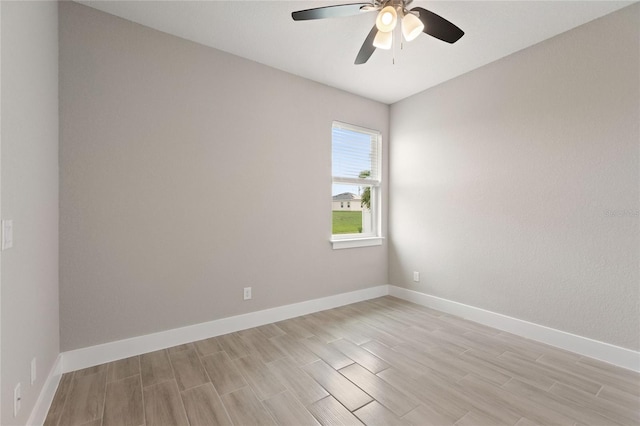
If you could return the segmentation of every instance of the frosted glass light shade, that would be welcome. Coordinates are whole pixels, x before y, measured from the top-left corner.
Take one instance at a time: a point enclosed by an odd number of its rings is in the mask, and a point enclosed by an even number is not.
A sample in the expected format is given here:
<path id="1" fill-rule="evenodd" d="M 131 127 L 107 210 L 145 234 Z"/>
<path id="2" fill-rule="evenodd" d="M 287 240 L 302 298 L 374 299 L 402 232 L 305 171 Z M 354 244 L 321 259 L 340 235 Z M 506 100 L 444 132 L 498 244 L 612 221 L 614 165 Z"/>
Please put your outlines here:
<path id="1" fill-rule="evenodd" d="M 424 25 L 420 19 L 411 13 L 408 13 L 402 20 L 402 32 L 405 39 L 407 42 L 414 40 L 424 29 Z"/>
<path id="2" fill-rule="evenodd" d="M 377 48 L 388 50 L 392 48 L 392 32 L 386 32 L 378 31 L 375 37 L 373 42 L 373 46 Z"/>
<path id="3" fill-rule="evenodd" d="M 376 25 L 377 29 L 381 32 L 388 32 L 392 31 L 395 27 L 397 23 L 397 14 L 396 9 L 392 6 L 385 6 L 379 13 L 376 19 Z"/>

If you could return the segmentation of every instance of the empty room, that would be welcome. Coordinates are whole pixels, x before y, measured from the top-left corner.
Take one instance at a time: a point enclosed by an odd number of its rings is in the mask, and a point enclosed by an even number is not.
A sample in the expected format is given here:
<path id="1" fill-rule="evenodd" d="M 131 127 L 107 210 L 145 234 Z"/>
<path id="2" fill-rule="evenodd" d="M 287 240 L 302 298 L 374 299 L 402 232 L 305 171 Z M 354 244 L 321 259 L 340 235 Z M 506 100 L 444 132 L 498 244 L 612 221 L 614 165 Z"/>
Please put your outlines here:
<path id="1" fill-rule="evenodd" d="M 618 1 L 235 0 L 231 1 L 0 1 L 0 425 L 92 426 L 213 425 L 640 425 L 640 2 Z"/>

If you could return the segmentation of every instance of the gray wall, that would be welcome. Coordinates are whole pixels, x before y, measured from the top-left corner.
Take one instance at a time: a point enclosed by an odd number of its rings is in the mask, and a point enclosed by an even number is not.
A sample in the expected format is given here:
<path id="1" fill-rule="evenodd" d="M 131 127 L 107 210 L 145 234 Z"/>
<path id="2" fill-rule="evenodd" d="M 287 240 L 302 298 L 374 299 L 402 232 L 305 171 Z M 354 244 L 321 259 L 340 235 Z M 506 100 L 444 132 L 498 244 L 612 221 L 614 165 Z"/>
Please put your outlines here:
<path id="1" fill-rule="evenodd" d="M 1 25 L 1 151 L 1 215 L 3 219 L 12 219 L 14 224 L 14 248 L 2 252 L 1 291 L 1 352 L 2 414 L 0 420 L 1 425 L 25 424 L 59 351 L 58 288 L 58 87 L 57 4 L 53 2 L 2 2 Z M 13 388 L 19 381 L 22 388 L 22 406 L 18 418 L 13 418 Z M 37 360 L 37 382 L 30 385 L 30 362 L 34 356 Z"/>
<path id="2" fill-rule="evenodd" d="M 332 119 L 380 130 L 387 147 L 389 107 L 252 62 L 144 27 L 77 4 L 60 3 L 61 242 L 60 257 L 61 346 L 63 351 L 388 283 L 387 250 L 384 246 L 333 251 L 329 242 L 331 231 L 331 127 Z M 253 286 L 253 301 L 242 301 L 242 287 Z"/>
<path id="3" fill-rule="evenodd" d="M 640 5 L 636 4 L 392 105 L 391 112 L 391 134 L 390 281 L 394 284 L 635 350 L 640 349 L 639 234 L 639 54 Z M 420 284 L 411 283 L 413 270 L 422 272 Z M 621 216 L 610 216 L 607 211 L 614 211 Z"/>

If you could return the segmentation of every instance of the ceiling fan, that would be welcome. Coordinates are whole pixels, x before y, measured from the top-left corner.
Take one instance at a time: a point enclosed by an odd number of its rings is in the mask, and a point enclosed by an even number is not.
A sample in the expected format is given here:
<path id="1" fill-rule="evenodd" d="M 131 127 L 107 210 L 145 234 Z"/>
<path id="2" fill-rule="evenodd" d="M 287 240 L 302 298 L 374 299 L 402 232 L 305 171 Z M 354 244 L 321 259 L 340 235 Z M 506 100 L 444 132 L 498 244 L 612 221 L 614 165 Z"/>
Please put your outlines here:
<path id="1" fill-rule="evenodd" d="M 292 12 L 293 21 L 298 21 L 350 16 L 372 11 L 378 11 L 376 22 L 366 38 L 355 60 L 355 64 L 365 64 L 377 48 L 391 49 L 393 40 L 393 31 L 400 20 L 402 34 L 406 41 L 412 41 L 422 32 L 448 43 L 454 43 L 464 35 L 464 31 L 449 21 L 430 11 L 420 7 L 408 8 L 413 0 L 374 0 L 373 3 L 355 3 L 314 8 Z"/>

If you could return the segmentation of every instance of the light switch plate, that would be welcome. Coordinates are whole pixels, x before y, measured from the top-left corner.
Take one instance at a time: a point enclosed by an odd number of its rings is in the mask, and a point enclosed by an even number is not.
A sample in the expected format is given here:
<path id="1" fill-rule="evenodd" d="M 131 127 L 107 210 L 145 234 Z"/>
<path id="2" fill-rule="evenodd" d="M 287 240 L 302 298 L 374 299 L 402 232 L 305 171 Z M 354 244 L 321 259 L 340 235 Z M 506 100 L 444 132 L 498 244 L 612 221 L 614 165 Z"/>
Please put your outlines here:
<path id="1" fill-rule="evenodd" d="M 13 220 L 2 220 L 2 251 L 13 247 Z"/>
<path id="2" fill-rule="evenodd" d="M 35 357 L 31 359 L 30 384 L 32 385 L 36 382 L 37 374 L 37 369 L 36 371 L 37 366 L 36 362 L 36 358 Z"/>

